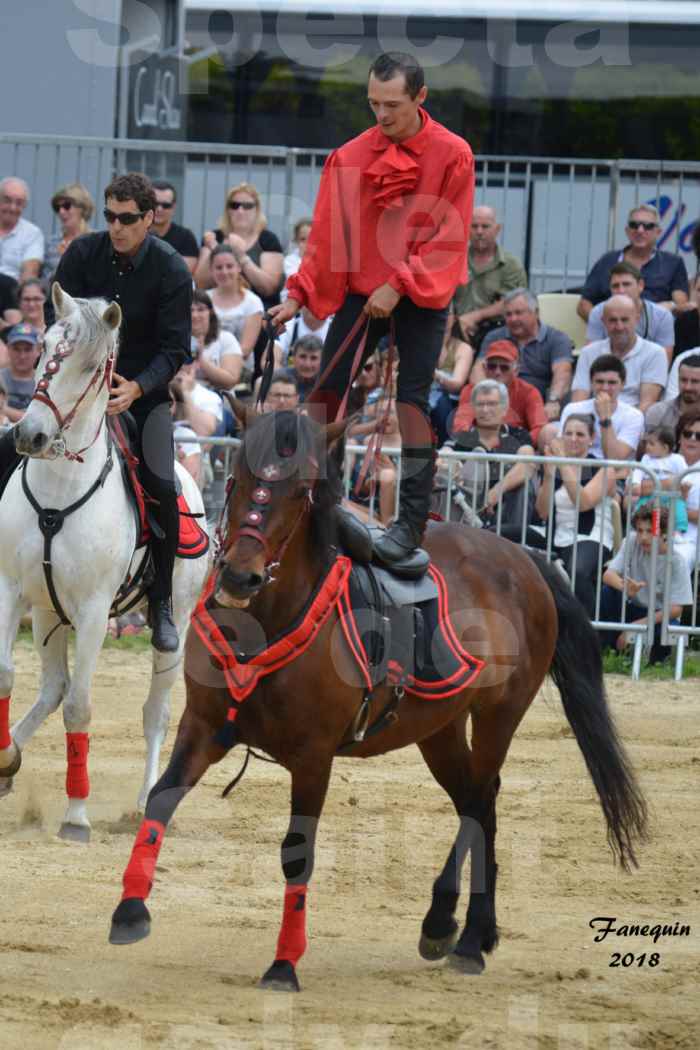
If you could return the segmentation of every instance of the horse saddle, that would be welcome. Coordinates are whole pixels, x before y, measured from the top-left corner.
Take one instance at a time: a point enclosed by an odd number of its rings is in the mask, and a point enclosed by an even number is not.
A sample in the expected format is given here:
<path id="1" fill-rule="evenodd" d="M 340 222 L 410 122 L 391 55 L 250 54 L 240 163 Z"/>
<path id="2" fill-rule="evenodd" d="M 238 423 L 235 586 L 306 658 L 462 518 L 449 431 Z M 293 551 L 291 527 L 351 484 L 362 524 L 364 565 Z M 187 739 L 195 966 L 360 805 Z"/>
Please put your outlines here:
<path id="1" fill-rule="evenodd" d="M 358 564 L 367 565 L 374 560 L 374 542 L 384 531 L 383 526 L 366 526 L 353 513 L 339 506 L 336 508 L 339 544 L 344 552 Z M 401 561 L 383 567 L 383 571 L 397 578 L 407 580 L 417 580 L 424 576 L 430 563 L 429 554 L 421 548 L 417 548 Z M 378 565 L 376 571 L 381 571 Z"/>
<path id="2" fill-rule="evenodd" d="M 116 417 L 108 417 L 108 424 L 118 450 L 118 455 L 126 490 L 135 518 L 137 530 L 137 548 L 143 547 L 154 537 L 158 539 L 162 538 L 162 531 L 149 510 L 149 503 L 153 502 L 140 481 L 137 471 L 139 459 L 134 452 L 137 442 L 137 434 L 135 422 L 128 412 Z M 181 558 L 197 558 L 205 554 L 209 547 L 209 536 L 196 520 L 201 515 L 193 514 L 188 505 L 179 480 L 176 474 L 177 497 L 179 516 L 179 536 L 176 554 Z"/>

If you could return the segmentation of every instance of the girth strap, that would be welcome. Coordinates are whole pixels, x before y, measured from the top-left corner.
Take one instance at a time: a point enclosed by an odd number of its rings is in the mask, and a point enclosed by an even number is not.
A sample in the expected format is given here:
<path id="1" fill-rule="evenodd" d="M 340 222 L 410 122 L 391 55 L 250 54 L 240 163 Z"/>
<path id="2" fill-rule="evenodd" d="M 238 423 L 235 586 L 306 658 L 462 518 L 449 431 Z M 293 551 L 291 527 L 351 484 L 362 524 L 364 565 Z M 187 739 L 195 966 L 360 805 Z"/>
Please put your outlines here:
<path id="1" fill-rule="evenodd" d="M 93 495 L 104 483 L 113 466 L 112 443 L 111 435 L 107 429 L 107 438 L 108 450 L 106 459 L 101 471 L 95 481 L 79 500 L 63 509 L 41 508 L 29 487 L 26 470 L 28 459 L 24 460 L 21 467 L 22 486 L 24 494 L 37 514 L 39 527 L 44 538 L 43 561 L 44 576 L 53 607 L 62 625 L 67 626 L 71 624 L 58 598 L 53 579 L 51 552 L 53 538 L 62 529 L 65 519 L 88 502 Z"/>

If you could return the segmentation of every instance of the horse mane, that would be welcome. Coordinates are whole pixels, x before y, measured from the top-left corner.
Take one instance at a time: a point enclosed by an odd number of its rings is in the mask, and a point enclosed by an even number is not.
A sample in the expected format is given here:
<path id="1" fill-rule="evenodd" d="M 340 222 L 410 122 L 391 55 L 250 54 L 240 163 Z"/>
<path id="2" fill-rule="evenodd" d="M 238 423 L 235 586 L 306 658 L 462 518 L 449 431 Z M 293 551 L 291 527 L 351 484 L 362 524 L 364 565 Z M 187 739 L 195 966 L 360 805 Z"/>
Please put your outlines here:
<path id="1" fill-rule="evenodd" d="M 246 429 L 239 455 L 252 473 L 259 477 L 263 468 L 273 462 L 281 468 L 283 478 L 298 475 L 302 480 L 318 476 L 311 512 L 311 536 L 317 550 L 326 551 L 337 542 L 336 517 L 332 509 L 342 498 L 341 466 L 344 456 L 344 442 L 340 440 L 328 451 L 319 426 L 305 414 L 284 410 L 262 414 Z"/>

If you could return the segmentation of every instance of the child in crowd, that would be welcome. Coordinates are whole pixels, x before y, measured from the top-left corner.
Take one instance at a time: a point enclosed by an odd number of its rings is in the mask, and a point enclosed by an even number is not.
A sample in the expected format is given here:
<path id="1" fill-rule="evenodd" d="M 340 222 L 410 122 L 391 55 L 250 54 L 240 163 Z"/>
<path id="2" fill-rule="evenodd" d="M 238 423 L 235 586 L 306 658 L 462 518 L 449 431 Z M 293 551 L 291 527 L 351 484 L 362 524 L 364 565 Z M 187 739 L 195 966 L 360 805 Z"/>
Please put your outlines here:
<path id="1" fill-rule="evenodd" d="M 668 508 L 662 508 L 659 513 L 659 530 L 654 593 L 650 596 L 651 556 L 653 540 L 653 507 L 648 503 L 634 511 L 632 518 L 633 531 L 628 535 L 604 573 L 600 605 L 600 619 L 604 622 L 635 624 L 646 623 L 651 607 L 654 611 L 655 622 L 654 643 L 649 658 L 650 663 L 661 662 L 670 654 L 670 647 L 660 645 L 660 629 L 667 558 L 671 557 L 671 567 L 668 600 L 670 604 L 669 622 L 678 623 L 683 606 L 692 604 L 692 590 L 690 576 L 685 559 L 667 541 L 669 515 Z M 629 640 L 624 630 L 613 629 L 598 632 L 602 648 L 616 648 L 622 652 Z M 627 596 L 623 604 L 623 592 Z"/>
<path id="2" fill-rule="evenodd" d="M 674 479 L 684 473 L 687 467 L 684 457 L 678 453 L 674 453 L 675 435 L 673 428 L 666 426 L 658 426 L 649 429 L 645 435 L 645 453 L 641 459 L 641 466 L 646 467 L 653 471 L 662 483 L 667 482 L 670 487 Z M 653 484 L 646 471 L 637 468 L 632 472 L 630 492 L 631 497 L 637 501 L 634 507 L 635 511 L 649 502 L 653 489 Z M 688 517 L 684 498 L 665 493 L 661 498 L 662 505 L 668 507 L 673 501 L 675 508 L 675 517 L 674 528 L 677 533 L 685 533 L 688 528 Z"/>

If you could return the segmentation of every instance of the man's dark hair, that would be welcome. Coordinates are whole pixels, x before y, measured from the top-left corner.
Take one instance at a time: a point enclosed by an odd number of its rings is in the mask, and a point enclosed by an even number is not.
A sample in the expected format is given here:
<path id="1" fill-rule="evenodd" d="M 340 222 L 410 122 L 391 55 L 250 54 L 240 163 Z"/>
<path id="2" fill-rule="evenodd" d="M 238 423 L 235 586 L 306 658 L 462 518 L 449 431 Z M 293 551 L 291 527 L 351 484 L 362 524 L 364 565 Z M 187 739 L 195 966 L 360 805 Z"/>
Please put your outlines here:
<path id="1" fill-rule="evenodd" d="M 652 503 L 645 503 L 633 512 L 631 519 L 631 523 L 634 527 L 638 522 L 643 521 L 653 522 L 654 508 Z M 669 516 L 669 508 L 664 506 L 659 509 L 659 528 L 661 533 L 665 532 L 668 528 Z"/>
<path id="2" fill-rule="evenodd" d="M 177 202 L 177 192 L 175 186 L 167 180 L 157 179 L 152 181 L 152 186 L 154 190 L 167 191 L 171 191 L 173 195 L 173 202 Z"/>
<path id="3" fill-rule="evenodd" d="M 629 274 L 637 281 L 643 280 L 643 276 L 640 270 L 627 261 L 619 261 L 610 269 L 610 278 L 615 275 Z"/>
<path id="4" fill-rule="evenodd" d="M 104 194 L 105 202 L 110 198 L 123 202 L 133 200 L 136 204 L 139 211 L 146 212 L 150 210 L 155 212 L 157 202 L 151 181 L 148 177 L 140 173 L 131 172 L 126 174 L 116 176 L 105 189 Z"/>
<path id="5" fill-rule="evenodd" d="M 692 407 L 685 412 L 679 419 L 676 428 L 676 434 L 677 446 L 680 447 L 680 443 L 683 431 L 688 427 L 699 422 L 700 422 L 700 407 Z"/>
<path id="6" fill-rule="evenodd" d="M 295 354 L 300 350 L 320 353 L 323 348 L 323 342 L 316 336 L 308 334 L 299 338 L 293 345 L 289 354 Z"/>
<path id="7" fill-rule="evenodd" d="M 691 354 L 679 362 L 679 372 L 682 367 L 700 368 L 700 352 Z"/>
<path id="8" fill-rule="evenodd" d="M 396 76 L 401 74 L 405 77 L 406 90 L 411 99 L 415 99 L 417 95 L 424 85 L 425 81 L 423 69 L 414 57 L 405 53 L 392 51 L 381 54 L 372 64 L 369 71 L 369 76 L 373 75 L 379 80 L 384 82 L 392 79 Z"/>
<path id="9" fill-rule="evenodd" d="M 286 368 L 282 368 L 274 371 L 270 383 L 270 387 L 276 383 L 284 383 L 289 385 L 293 385 L 298 394 L 298 385 L 297 378 L 292 369 Z"/>
<path id="10" fill-rule="evenodd" d="M 590 369 L 591 380 L 595 374 L 612 371 L 617 373 L 624 384 L 626 377 L 626 370 L 622 361 L 613 354 L 604 354 L 596 358 L 592 363 Z"/>

